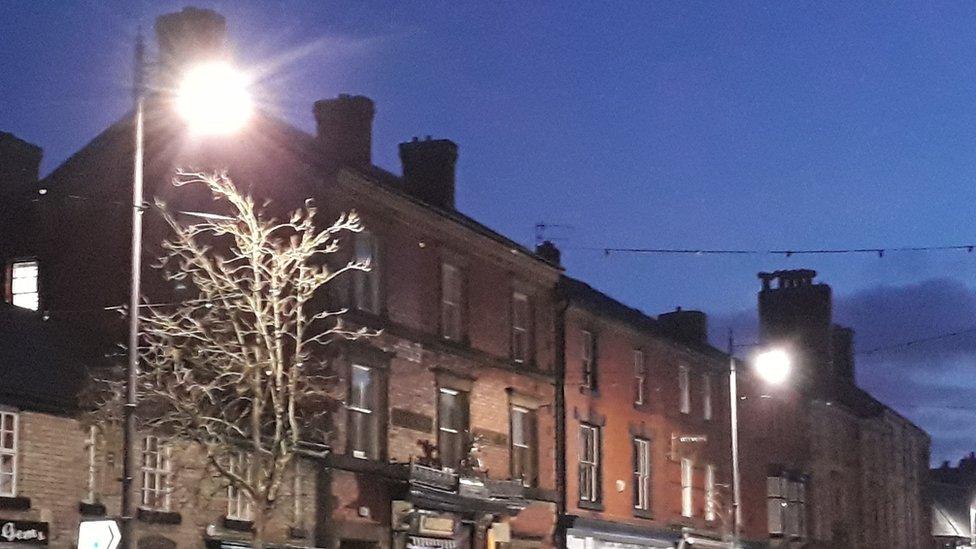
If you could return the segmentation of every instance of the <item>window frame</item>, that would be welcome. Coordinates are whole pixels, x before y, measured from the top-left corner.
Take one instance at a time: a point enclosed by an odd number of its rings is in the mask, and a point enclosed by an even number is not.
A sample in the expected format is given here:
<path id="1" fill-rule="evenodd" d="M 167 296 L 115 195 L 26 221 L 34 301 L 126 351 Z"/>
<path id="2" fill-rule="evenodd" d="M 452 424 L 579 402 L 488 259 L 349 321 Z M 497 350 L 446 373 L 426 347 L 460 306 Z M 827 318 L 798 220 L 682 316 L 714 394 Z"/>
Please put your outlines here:
<path id="1" fill-rule="evenodd" d="M 353 250 L 355 262 L 369 260 L 371 270 L 367 271 L 357 269 L 354 273 L 352 285 L 352 304 L 358 310 L 375 315 L 381 314 L 383 306 L 382 301 L 382 256 L 378 239 L 374 233 L 367 229 L 363 229 L 354 235 Z M 361 250 L 360 245 L 368 249 Z"/>
<path id="2" fill-rule="evenodd" d="M 168 512 L 171 508 L 172 480 L 171 445 L 158 436 L 154 435 L 144 435 L 142 439 L 142 446 L 140 454 L 140 471 L 141 475 L 140 498 L 140 507 L 150 510 Z M 154 466 L 147 465 L 147 459 L 148 455 L 155 455 Z M 155 487 L 149 488 L 147 481 L 150 478 L 155 478 Z M 155 450 L 149 450 L 150 441 L 155 441 Z M 156 503 L 161 496 L 163 504 Z"/>
<path id="3" fill-rule="evenodd" d="M 596 391 L 598 387 L 597 356 L 597 337 L 594 331 L 587 329 L 580 329 L 581 343 L 581 359 L 582 387 L 591 391 Z"/>
<path id="4" fill-rule="evenodd" d="M 638 513 L 651 513 L 651 441 L 643 437 L 634 437 L 632 441 L 633 447 L 633 495 L 632 502 L 634 511 Z"/>
<path id="5" fill-rule="evenodd" d="M 679 365 L 678 375 L 679 413 L 687 415 L 691 413 L 690 368 L 686 365 Z"/>
<path id="6" fill-rule="evenodd" d="M 228 483 L 226 496 L 227 502 L 227 511 L 225 517 L 230 520 L 249 522 L 254 520 L 254 511 L 251 500 L 240 486 L 236 485 L 228 479 Z M 240 453 L 230 456 L 227 470 L 232 474 L 243 477 L 246 482 L 250 482 L 252 478 L 253 465 L 247 454 Z M 243 475 L 240 469 L 244 469 Z"/>
<path id="7" fill-rule="evenodd" d="M 704 517 L 706 521 L 715 521 L 717 518 L 716 468 L 714 464 L 707 464 L 705 470 L 705 502 Z"/>
<path id="8" fill-rule="evenodd" d="M 579 433 L 579 456 L 578 493 L 580 504 L 599 504 L 602 500 L 601 480 L 602 452 L 602 435 L 600 426 L 588 423 L 581 423 Z M 586 451 L 587 447 L 592 450 L 592 457 L 588 456 Z M 585 475 L 585 471 L 589 471 L 589 475 Z M 588 478 L 584 483 L 584 476 Z"/>
<path id="9" fill-rule="evenodd" d="M 714 416 L 713 401 L 713 375 L 709 372 L 705 372 L 702 376 L 702 409 L 703 419 L 706 421 L 712 421 Z"/>
<path id="10" fill-rule="evenodd" d="M 694 460 L 685 456 L 681 461 L 681 516 L 687 518 L 694 518 L 694 499 L 693 495 L 694 487 Z"/>
<path id="11" fill-rule="evenodd" d="M 20 435 L 19 412 L 12 410 L 0 410 L 0 477 L 10 477 L 10 488 L 7 492 L 2 489 L 4 482 L 0 481 L 0 497 L 16 497 L 18 493 L 19 459 Z M 3 471 L 3 465 L 9 459 L 10 471 Z M 7 434 L 10 434 L 11 446 L 7 446 Z M 8 417 L 11 421 L 11 429 L 6 428 Z"/>
<path id="12" fill-rule="evenodd" d="M 10 260 L 6 270 L 8 277 L 8 281 L 6 287 L 6 298 L 7 302 L 14 306 L 34 311 L 40 311 L 40 264 L 39 259 L 32 257 Z M 16 276 L 19 267 L 33 267 L 33 288 L 29 291 L 17 291 L 17 281 L 21 278 L 29 278 Z M 18 303 L 20 296 L 32 296 L 27 304 Z"/>
<path id="13" fill-rule="evenodd" d="M 646 404 L 646 384 L 647 380 L 646 357 L 643 349 L 635 348 L 633 352 L 634 362 L 634 380 L 635 384 L 634 405 L 639 406 Z"/>
<path id="14" fill-rule="evenodd" d="M 536 410 L 525 406 L 510 404 L 510 472 L 511 478 L 521 480 L 524 487 L 532 487 L 538 484 L 538 419 Z M 523 415 L 520 424 L 523 429 L 521 440 L 525 441 L 521 445 L 517 443 L 516 416 L 520 414 Z M 517 454 L 522 454 L 522 459 L 517 459 Z"/>
<path id="15" fill-rule="evenodd" d="M 88 429 L 88 435 L 85 440 L 86 455 L 88 463 L 86 483 L 86 496 L 84 501 L 93 504 L 98 503 L 100 499 L 100 495 L 98 489 L 98 476 L 99 471 L 98 462 L 98 427 L 94 425 L 90 425 Z"/>
<path id="16" fill-rule="evenodd" d="M 441 337 L 446 340 L 458 342 L 463 341 L 465 336 L 464 315 L 464 298 L 465 292 L 463 276 L 463 272 L 459 266 L 449 261 L 443 261 L 441 265 L 441 284 L 440 307 Z"/>
<path id="17" fill-rule="evenodd" d="M 438 450 L 442 468 L 457 471 L 465 459 L 464 450 L 467 444 L 470 427 L 470 395 L 468 391 L 454 388 L 441 386 L 438 390 L 437 412 Z M 455 397 L 453 401 L 459 406 L 454 413 L 450 414 L 452 419 L 460 418 L 462 425 L 445 426 L 444 409 L 443 403 L 444 395 L 449 395 Z M 455 463 L 447 463 L 445 450 L 458 451 L 457 460 L 450 460 Z M 450 447 L 447 445 L 453 442 Z"/>
<path id="18" fill-rule="evenodd" d="M 531 364 L 533 355 L 532 350 L 532 306 L 530 298 L 526 292 L 514 290 L 511 296 L 511 355 L 513 362 L 520 364 Z M 522 325 L 519 322 L 519 308 L 520 303 L 524 305 Z"/>
<path id="19" fill-rule="evenodd" d="M 346 406 L 346 434 L 347 454 L 357 459 L 378 460 L 382 459 L 384 453 L 385 425 L 385 381 L 384 372 L 379 368 L 363 364 L 359 361 L 352 361 L 349 366 L 349 375 Z M 356 371 L 363 371 L 367 377 L 366 390 L 362 396 L 363 402 L 353 402 L 354 377 Z M 355 426 L 367 426 L 368 433 L 359 433 Z M 366 448 L 358 448 L 356 442 L 366 440 Z M 355 418 L 362 418 L 360 424 Z"/>

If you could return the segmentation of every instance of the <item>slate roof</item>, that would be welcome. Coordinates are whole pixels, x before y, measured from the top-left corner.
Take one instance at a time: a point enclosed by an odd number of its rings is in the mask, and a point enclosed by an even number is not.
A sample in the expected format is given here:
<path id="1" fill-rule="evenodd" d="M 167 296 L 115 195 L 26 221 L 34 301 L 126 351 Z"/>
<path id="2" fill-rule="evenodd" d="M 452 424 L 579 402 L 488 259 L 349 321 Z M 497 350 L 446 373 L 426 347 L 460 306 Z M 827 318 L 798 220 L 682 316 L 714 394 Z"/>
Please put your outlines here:
<path id="1" fill-rule="evenodd" d="M 42 412 L 59 413 L 72 413 L 78 409 L 77 396 L 87 378 L 84 355 L 70 332 L 62 326 L 43 321 L 35 312 L 0 303 L 0 404 Z"/>
<path id="2" fill-rule="evenodd" d="M 949 537 L 969 539 L 971 535 L 969 511 L 973 493 L 965 487 L 933 481 L 930 485 L 930 490 L 932 501 L 932 535 L 936 537 Z"/>

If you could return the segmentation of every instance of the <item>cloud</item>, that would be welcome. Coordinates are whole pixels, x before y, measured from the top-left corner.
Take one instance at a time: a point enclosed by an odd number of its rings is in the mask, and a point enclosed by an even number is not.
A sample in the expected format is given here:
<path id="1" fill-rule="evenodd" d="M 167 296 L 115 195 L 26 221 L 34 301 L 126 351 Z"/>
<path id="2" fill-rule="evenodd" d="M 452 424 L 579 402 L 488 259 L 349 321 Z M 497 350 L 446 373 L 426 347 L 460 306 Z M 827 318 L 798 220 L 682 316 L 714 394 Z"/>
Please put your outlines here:
<path id="1" fill-rule="evenodd" d="M 976 292 L 956 279 L 934 278 L 917 283 L 904 285 L 881 285 L 834 298 L 834 322 L 855 329 L 857 372 L 859 385 L 925 429 L 933 437 L 932 462 L 957 459 L 976 447 L 976 330 L 964 332 L 976 326 Z M 758 338 L 757 314 L 754 309 L 716 316 L 710 322 L 710 339 L 721 348 L 725 348 L 728 329 L 734 329 L 737 341 L 752 342 Z M 909 342 L 956 332 L 965 333 L 904 345 Z"/>

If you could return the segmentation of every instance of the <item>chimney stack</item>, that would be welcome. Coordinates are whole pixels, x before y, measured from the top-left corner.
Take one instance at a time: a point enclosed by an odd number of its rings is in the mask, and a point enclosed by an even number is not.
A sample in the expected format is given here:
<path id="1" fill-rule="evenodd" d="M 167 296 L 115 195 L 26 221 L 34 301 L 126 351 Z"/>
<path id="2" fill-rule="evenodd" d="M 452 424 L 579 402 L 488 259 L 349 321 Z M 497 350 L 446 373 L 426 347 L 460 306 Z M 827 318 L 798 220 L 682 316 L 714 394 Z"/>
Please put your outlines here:
<path id="1" fill-rule="evenodd" d="M 850 383 L 854 383 L 855 374 L 854 351 L 854 331 L 850 328 L 834 325 L 832 329 L 833 349 L 833 356 L 834 372 L 839 380 Z"/>
<path id="2" fill-rule="evenodd" d="M 675 311 L 659 315 L 658 321 L 666 330 L 679 339 L 688 342 L 698 344 L 703 344 L 707 342 L 707 316 L 704 312 L 695 310 L 684 310 L 678 307 Z"/>
<path id="3" fill-rule="evenodd" d="M 35 190 L 31 187 L 37 183 L 39 176 L 39 168 L 43 152 L 41 148 L 28 142 L 22 140 L 10 133 L 0 132 L 0 196 L 9 197 L 23 195 Z"/>
<path id="4" fill-rule="evenodd" d="M 425 140 L 414 139 L 399 145 L 399 152 L 402 164 L 406 192 L 431 205 L 447 210 L 455 210 L 455 168 L 458 155 L 458 147 L 453 141 L 445 139 L 432 139 L 428 135 Z"/>
<path id="5" fill-rule="evenodd" d="M 557 246 L 550 240 L 546 240 L 536 247 L 536 255 L 556 266 L 561 266 L 561 252 Z"/>
<path id="6" fill-rule="evenodd" d="M 185 67 L 198 62 L 226 58 L 228 54 L 226 36 L 226 19 L 214 10 L 186 7 L 181 11 L 158 16 L 154 25 L 159 52 L 159 60 L 163 68 L 164 86 L 172 84 Z"/>
<path id="7" fill-rule="evenodd" d="M 340 94 L 337 98 L 315 101 L 314 112 L 317 124 L 317 134 L 327 161 L 336 166 L 347 166 L 359 168 L 365 168 L 372 165 L 371 152 L 372 124 L 375 110 L 373 101 L 367 97 L 359 95 Z"/>

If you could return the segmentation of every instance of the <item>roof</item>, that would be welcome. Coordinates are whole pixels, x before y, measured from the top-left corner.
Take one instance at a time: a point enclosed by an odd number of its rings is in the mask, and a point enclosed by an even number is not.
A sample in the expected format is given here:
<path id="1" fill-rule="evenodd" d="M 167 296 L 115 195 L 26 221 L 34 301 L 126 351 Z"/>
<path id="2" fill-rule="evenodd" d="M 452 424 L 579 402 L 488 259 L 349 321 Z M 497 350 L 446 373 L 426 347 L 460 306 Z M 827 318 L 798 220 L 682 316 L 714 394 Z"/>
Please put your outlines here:
<path id="1" fill-rule="evenodd" d="M 972 491 L 963 487 L 939 482 L 931 482 L 930 487 L 932 506 L 932 535 L 939 537 L 956 537 L 969 539 L 972 533 L 970 529 L 970 507 L 973 497 Z"/>
<path id="2" fill-rule="evenodd" d="M 654 317 L 638 309 L 630 307 L 582 281 L 563 275 L 559 283 L 561 292 L 570 302 L 595 314 L 615 319 L 643 331 L 648 332 L 668 341 L 711 356 L 715 358 L 728 359 L 728 355 L 708 344 L 695 342 L 682 337 L 667 329 Z"/>
<path id="3" fill-rule="evenodd" d="M 0 377 L 5 380 L 0 386 L 0 404 L 44 412 L 69 413 L 77 409 L 77 397 L 87 378 L 85 364 L 77 357 L 82 356 L 76 345 L 77 341 L 64 327 L 42 320 L 40 316 L 32 311 L 0 303 Z"/>

